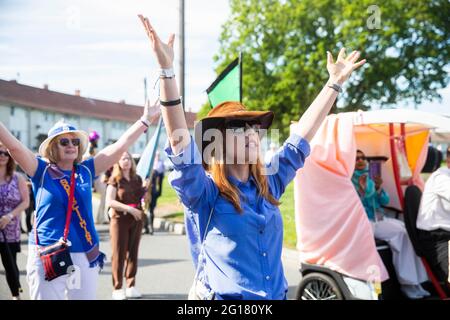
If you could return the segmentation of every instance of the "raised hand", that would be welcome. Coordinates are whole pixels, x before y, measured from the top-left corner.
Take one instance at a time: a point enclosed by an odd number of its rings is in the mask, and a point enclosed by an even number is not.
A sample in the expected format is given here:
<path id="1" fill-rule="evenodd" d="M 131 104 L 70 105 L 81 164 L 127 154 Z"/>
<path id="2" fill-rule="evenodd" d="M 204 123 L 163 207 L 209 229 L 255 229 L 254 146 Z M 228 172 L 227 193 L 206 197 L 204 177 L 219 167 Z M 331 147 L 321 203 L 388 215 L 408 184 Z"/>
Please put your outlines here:
<path id="1" fill-rule="evenodd" d="M 360 51 L 354 51 L 346 57 L 346 52 L 345 48 L 342 48 L 339 53 L 336 62 L 333 61 L 333 57 L 331 53 L 327 50 L 327 69 L 329 73 L 331 82 L 336 82 L 342 84 L 348 79 L 353 71 L 363 65 L 366 61 L 366 59 L 361 60 L 357 62 L 360 56 Z"/>
<path id="2" fill-rule="evenodd" d="M 161 68 L 166 69 L 172 68 L 173 64 L 174 56 L 174 52 L 173 47 L 175 36 L 174 34 L 170 34 L 169 38 L 167 43 L 162 42 L 161 40 L 147 18 L 139 14 L 138 16 L 143 24 L 147 34 L 150 40 L 152 48 L 156 56 L 158 62 Z"/>
<path id="3" fill-rule="evenodd" d="M 146 102 L 144 108 L 143 117 L 148 120 L 151 124 L 159 118 L 161 111 L 160 112 L 160 107 L 159 98 L 157 98 L 157 99 L 152 105 L 148 99 Z"/>

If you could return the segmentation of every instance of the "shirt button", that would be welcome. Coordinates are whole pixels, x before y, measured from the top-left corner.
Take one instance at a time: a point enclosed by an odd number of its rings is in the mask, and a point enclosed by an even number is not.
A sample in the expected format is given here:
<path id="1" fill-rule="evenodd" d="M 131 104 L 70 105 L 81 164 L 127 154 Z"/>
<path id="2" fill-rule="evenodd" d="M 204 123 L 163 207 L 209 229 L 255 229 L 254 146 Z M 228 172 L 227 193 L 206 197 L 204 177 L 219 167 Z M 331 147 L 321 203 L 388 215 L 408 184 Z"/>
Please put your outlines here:
<path id="1" fill-rule="evenodd" d="M 266 280 L 270 280 L 270 276 L 266 276 Z"/>
<path id="2" fill-rule="evenodd" d="M 266 252 L 263 252 L 262 254 L 265 258 L 267 256 Z"/>

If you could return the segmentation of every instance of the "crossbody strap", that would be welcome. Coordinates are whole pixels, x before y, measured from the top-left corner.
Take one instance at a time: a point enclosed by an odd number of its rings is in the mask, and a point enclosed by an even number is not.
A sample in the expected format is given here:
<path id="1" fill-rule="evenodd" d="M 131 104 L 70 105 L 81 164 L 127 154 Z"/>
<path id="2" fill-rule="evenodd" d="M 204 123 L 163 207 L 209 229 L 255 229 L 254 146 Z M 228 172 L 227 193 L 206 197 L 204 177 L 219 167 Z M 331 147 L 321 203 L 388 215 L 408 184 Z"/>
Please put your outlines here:
<path id="1" fill-rule="evenodd" d="M 211 208 L 209 215 L 208 220 L 204 233 L 202 237 L 201 243 L 201 247 L 200 252 L 198 256 L 198 263 L 196 272 L 195 277 L 196 280 L 201 269 L 202 266 L 203 268 L 204 261 L 203 257 L 205 244 L 204 245 L 206 238 L 207 234 L 210 223 L 214 209 L 214 207 L 218 196 L 219 196 L 218 194 Z"/>
<path id="2" fill-rule="evenodd" d="M 75 165 L 72 169 L 71 179 L 70 184 L 70 193 L 69 197 L 67 210 L 66 215 L 66 222 L 64 230 L 64 234 L 63 238 L 64 242 L 66 242 L 68 237 L 71 219 L 72 214 L 73 210 L 74 195 L 75 185 Z"/>

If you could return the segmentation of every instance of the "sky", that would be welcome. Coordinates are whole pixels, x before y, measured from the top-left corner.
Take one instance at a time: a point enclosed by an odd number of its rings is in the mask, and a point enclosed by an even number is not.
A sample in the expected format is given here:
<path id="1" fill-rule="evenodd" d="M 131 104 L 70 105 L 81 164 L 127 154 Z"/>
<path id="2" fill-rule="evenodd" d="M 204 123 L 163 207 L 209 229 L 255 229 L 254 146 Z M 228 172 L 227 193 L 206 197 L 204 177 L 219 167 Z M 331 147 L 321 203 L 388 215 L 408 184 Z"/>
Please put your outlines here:
<path id="1" fill-rule="evenodd" d="M 179 0 L 156 0 L 117 0 L 113 1 L 97 0 L 64 1 L 50 0 L 33 1 L 29 0 L 0 0 L 0 78 L 6 80 L 17 79 L 19 83 L 40 87 L 47 83 L 50 90 L 73 94 L 78 88 L 83 96 L 113 101 L 124 100 L 128 103 L 142 105 L 144 101 L 144 89 L 143 78 L 147 78 L 148 91 L 151 98 L 157 97 L 157 88 L 153 89 L 158 76 L 158 67 L 152 53 L 149 40 L 136 14 L 141 13 L 147 16 L 163 40 L 167 41 L 169 33 L 179 33 Z M 207 99 L 205 90 L 215 79 L 213 56 L 218 52 L 221 26 L 226 20 L 229 12 L 228 0 L 185 0 L 185 55 L 186 107 L 196 111 Z M 179 50 L 177 37 L 175 41 L 175 56 Z M 178 59 L 176 55 L 175 72 L 178 72 Z"/>
<path id="2" fill-rule="evenodd" d="M 147 16 L 162 39 L 166 41 L 170 33 L 178 33 L 179 0 L 113 0 L 63 0 L 0 0 L 0 78 L 6 80 L 16 79 L 20 83 L 43 88 L 46 83 L 51 90 L 72 94 L 79 89 L 82 96 L 117 102 L 124 99 L 127 103 L 140 105 L 144 104 L 144 89 L 143 78 L 147 78 L 148 92 L 151 99 L 156 99 L 158 92 L 154 85 L 158 77 L 158 68 L 145 32 L 137 16 L 139 12 Z M 228 0 L 187 0 L 185 4 L 185 79 L 186 83 L 185 96 L 185 105 L 188 110 L 196 112 L 207 99 L 205 90 L 216 78 L 213 56 L 218 53 L 221 29 L 230 14 Z M 440 91 L 444 101 L 424 102 L 418 109 L 440 113 L 450 114 L 450 86 Z M 175 41 L 175 72 L 178 73 L 178 36 Z"/>

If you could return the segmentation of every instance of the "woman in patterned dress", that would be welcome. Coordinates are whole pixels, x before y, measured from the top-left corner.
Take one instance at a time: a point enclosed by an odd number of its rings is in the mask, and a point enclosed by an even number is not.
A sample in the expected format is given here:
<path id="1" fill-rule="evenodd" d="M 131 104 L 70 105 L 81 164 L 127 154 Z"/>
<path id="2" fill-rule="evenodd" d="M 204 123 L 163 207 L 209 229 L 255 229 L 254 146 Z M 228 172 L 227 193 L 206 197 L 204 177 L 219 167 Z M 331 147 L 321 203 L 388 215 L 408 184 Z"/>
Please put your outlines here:
<path id="1" fill-rule="evenodd" d="M 13 299 L 20 299 L 21 288 L 19 278 L 19 272 L 16 260 L 17 253 L 20 252 L 20 215 L 29 205 L 29 198 L 27 185 L 24 177 L 15 172 L 15 163 L 5 146 L 0 143 L 0 236 L 0 252 L 2 261 L 5 271 L 7 282 L 12 294 Z"/>

